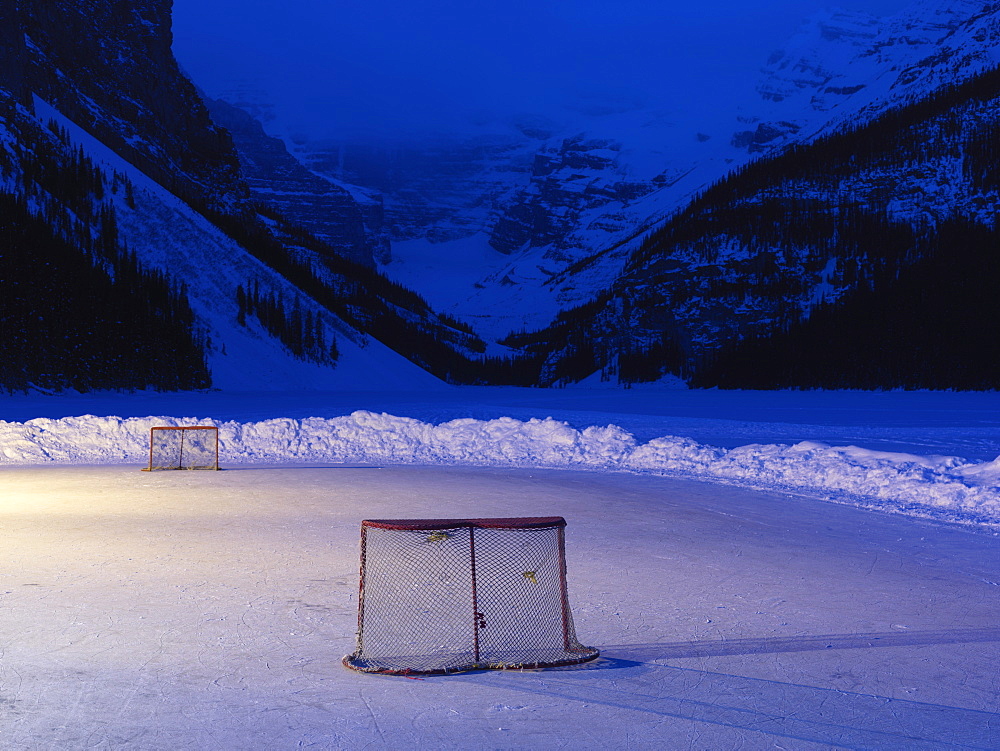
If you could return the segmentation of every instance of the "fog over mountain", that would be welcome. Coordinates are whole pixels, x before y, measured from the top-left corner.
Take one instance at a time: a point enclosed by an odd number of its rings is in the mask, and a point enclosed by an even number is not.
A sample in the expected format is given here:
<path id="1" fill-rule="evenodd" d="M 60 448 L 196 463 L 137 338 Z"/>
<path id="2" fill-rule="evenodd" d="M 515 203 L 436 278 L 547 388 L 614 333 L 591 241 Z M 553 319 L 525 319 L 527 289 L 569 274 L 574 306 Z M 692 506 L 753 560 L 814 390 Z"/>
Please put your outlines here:
<path id="1" fill-rule="evenodd" d="M 612 285 L 646 235 L 713 183 L 746 163 L 840 127 L 856 127 L 889 107 L 911 102 L 995 64 L 994 8 L 982 0 L 856 1 L 834 9 L 820 2 L 712 2 L 683 10 L 632 2 L 546 3 L 470 9 L 440 0 L 415 10 L 382 2 L 359 9 L 299 1 L 283 12 L 259 5 L 212 25 L 223 5 L 178 16 L 176 47 L 191 76 L 213 98 L 213 118 L 231 131 L 256 197 L 335 245 L 339 253 L 377 269 L 502 348 L 507 334 L 542 329 L 558 314 L 591 300 Z M 349 227 L 333 228 L 345 210 L 354 217 Z"/>
<path id="2" fill-rule="evenodd" d="M 634 0 L 547 0 L 540 2 L 470 3 L 447 0 L 408 3 L 391 0 L 360 2 L 317 0 L 176 0 L 174 4 L 174 50 L 184 68 L 209 95 L 218 96 L 239 83 L 258 87 L 286 123 L 312 137 L 356 136 L 360 131 L 372 139 L 466 130 L 519 112 L 571 117 L 567 109 L 638 105 L 670 111 L 710 108 L 732 95 L 735 84 L 752 81 L 769 53 L 788 39 L 807 16 L 830 5 L 827 0 L 717 0 L 696 4 Z M 836 5 L 877 15 L 894 13 L 910 4 L 905 0 L 846 0 Z"/>

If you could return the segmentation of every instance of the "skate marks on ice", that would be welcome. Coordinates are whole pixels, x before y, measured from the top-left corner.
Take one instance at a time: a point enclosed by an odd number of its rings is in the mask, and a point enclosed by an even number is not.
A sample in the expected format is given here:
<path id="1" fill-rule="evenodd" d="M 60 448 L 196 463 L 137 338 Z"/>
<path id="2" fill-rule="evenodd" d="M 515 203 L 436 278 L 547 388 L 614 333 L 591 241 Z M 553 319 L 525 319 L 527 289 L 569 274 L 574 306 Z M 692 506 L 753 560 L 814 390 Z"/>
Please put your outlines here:
<path id="1" fill-rule="evenodd" d="M 132 468 L 5 468 L 0 476 L 0 602 L 0 748 L 134 748 L 169 751 L 180 748 L 540 748 L 605 749 L 852 748 L 1000 748 L 998 704 L 998 540 L 989 536 L 836 506 L 659 478 L 558 471 L 395 467 L 376 472 L 301 472 L 141 473 Z M 415 679 L 361 675 L 340 666 L 357 626 L 358 520 L 412 516 L 528 515 L 541 509 L 572 514 L 571 595 L 579 636 L 605 654 L 601 661 L 574 669 L 473 674 Z"/>
<path id="2" fill-rule="evenodd" d="M 754 734 L 743 739 L 782 738 L 840 748 L 910 751 L 947 748 L 1000 749 L 1000 717 L 998 713 L 782 681 L 762 679 L 651 662 L 690 645 L 635 645 L 604 648 L 601 658 L 593 663 L 550 671 L 471 675 L 461 679 L 533 696 L 538 700 L 561 700 L 584 706 L 600 705 L 608 709 L 698 723 Z M 735 640 L 743 646 L 727 645 L 713 653 L 713 645 L 701 645 L 705 654 L 747 654 L 733 650 L 750 650 L 754 653 L 823 649 L 820 642 L 831 641 L 839 649 L 867 646 L 892 646 L 889 636 L 918 637 L 911 641 L 898 641 L 895 645 L 1000 641 L 1000 629 L 978 629 L 965 632 L 926 632 L 922 634 L 875 634 L 795 639 Z M 879 645 L 879 636 L 888 640 Z"/>
<path id="3" fill-rule="evenodd" d="M 701 641 L 623 645 L 603 648 L 602 654 L 628 654 L 628 659 L 646 662 L 666 659 L 801 652 L 820 650 L 855 649 L 886 647 L 1000 642 L 1000 626 L 980 628 L 885 632 L 873 633 L 814 635 L 766 638 L 736 638 L 713 641 Z"/>

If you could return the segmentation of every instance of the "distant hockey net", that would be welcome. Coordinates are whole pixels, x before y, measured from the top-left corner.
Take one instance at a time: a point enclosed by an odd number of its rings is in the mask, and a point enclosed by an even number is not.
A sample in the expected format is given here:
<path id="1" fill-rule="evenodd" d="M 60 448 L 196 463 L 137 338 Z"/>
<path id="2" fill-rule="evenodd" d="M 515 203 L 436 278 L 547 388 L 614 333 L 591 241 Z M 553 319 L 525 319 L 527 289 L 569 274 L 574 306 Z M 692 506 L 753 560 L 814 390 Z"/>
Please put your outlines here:
<path id="1" fill-rule="evenodd" d="M 474 669 L 528 669 L 576 664 L 599 657 L 599 650 L 581 645 L 576 636 L 567 594 L 564 534 L 565 520 L 560 517 L 535 518 L 420 520 L 367 520 L 362 523 L 359 613 L 356 651 L 343 659 L 345 666 L 363 672 L 396 674 L 447 673 Z"/>
<path id="2" fill-rule="evenodd" d="M 218 428 L 213 426 L 194 426 L 190 427 L 152 427 L 150 433 L 150 447 L 148 471 L 173 469 L 198 470 L 218 470 Z"/>

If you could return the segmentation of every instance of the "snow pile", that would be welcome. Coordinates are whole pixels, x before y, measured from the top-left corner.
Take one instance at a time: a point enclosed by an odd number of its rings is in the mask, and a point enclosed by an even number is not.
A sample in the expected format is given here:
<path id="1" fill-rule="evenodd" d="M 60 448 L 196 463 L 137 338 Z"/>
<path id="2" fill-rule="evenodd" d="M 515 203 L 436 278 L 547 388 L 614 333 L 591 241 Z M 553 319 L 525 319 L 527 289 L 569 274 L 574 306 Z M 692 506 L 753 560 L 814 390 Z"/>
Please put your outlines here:
<path id="1" fill-rule="evenodd" d="M 659 473 L 759 487 L 803 490 L 824 495 L 829 500 L 903 513 L 987 525 L 1000 525 L 1000 461 L 973 464 L 959 458 L 882 452 L 853 447 L 833 447 L 810 440 L 793 445 L 757 444 L 728 449 L 702 445 L 689 438 L 666 436 L 640 444 L 632 434 L 615 425 L 577 429 L 551 418 L 522 421 L 509 417 L 490 420 L 458 419 L 435 425 L 411 418 L 360 411 L 338 418 L 272 419 L 259 422 L 229 422 L 167 417 L 126 418 L 85 416 L 56 419 L 38 418 L 21 423 L 0 421 L 0 464 L 83 463 L 96 464 L 146 462 L 150 426 L 218 425 L 222 464 L 265 462 L 345 462 L 563 468 Z"/>
<path id="2" fill-rule="evenodd" d="M 807 441 L 792 445 L 750 445 L 728 450 L 703 446 L 687 439 L 667 437 L 653 440 L 635 450 L 626 463 L 627 468 L 682 474 L 755 486 L 803 489 L 828 494 L 828 499 L 908 514 L 991 525 L 1000 524 L 1000 460 L 984 464 L 970 464 L 957 457 L 920 457 L 908 454 L 873 451 L 852 446 L 838 447 Z"/>

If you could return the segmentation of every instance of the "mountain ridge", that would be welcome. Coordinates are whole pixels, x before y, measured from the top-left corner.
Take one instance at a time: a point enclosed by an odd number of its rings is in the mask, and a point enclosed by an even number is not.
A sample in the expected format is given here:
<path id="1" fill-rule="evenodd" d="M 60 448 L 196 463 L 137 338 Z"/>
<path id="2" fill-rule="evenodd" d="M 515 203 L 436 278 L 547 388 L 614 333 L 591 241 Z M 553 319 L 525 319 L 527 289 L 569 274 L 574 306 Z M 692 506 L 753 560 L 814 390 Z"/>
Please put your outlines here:
<path id="1" fill-rule="evenodd" d="M 645 235 L 678 211 L 704 189 L 741 165 L 846 127 L 853 127 L 955 80 L 973 75 L 996 61 L 1000 35 L 996 3 L 985 0 L 963 0 L 959 4 L 926 0 L 887 18 L 840 10 L 824 11 L 807 20 L 783 50 L 766 59 L 757 82 L 747 78 L 745 94 L 734 93 L 732 105 L 690 115 L 618 106 L 601 109 L 573 122 L 535 117 L 534 127 L 523 129 L 514 169 L 504 176 L 495 169 L 463 178 L 462 190 L 479 190 L 484 203 L 448 198 L 434 208 L 433 186 L 424 192 L 427 208 L 420 209 L 420 197 L 402 200 L 413 209 L 409 217 L 389 230 L 397 240 L 425 236 L 430 244 L 450 242 L 466 233 L 473 248 L 483 236 L 509 259 L 491 258 L 479 281 L 457 294 L 444 311 L 473 325 L 491 340 L 511 331 L 542 327 L 560 311 L 581 304 L 612 283 Z M 307 138 L 285 135 L 291 151 L 317 172 L 366 184 L 401 196 L 407 188 L 366 183 L 362 170 L 341 171 L 345 152 L 331 143 L 314 152 Z M 417 285 L 418 277 L 403 273 L 405 260 L 382 268 Z M 411 184 L 411 194 L 433 179 L 434 164 L 428 161 L 424 182 Z M 532 142 L 536 145 L 531 159 L 525 159 Z M 631 154 L 638 145 L 644 155 Z M 508 122 L 507 132 L 518 131 Z"/>
<path id="2" fill-rule="evenodd" d="M 932 286 L 931 272 L 956 237 L 969 246 L 954 256 L 980 277 L 989 267 L 989 249 L 997 247 L 997 138 L 1000 119 L 1000 67 L 947 87 L 922 100 L 890 111 L 855 129 L 844 129 L 742 167 L 712 187 L 645 240 L 620 277 L 592 303 L 561 314 L 553 328 L 513 338 L 542 364 L 542 381 L 577 380 L 600 370 L 605 378 L 628 383 L 679 373 L 701 385 L 765 387 L 766 379 L 755 378 L 744 341 L 753 341 L 759 370 L 776 374 L 769 387 L 793 387 L 794 379 L 778 375 L 763 353 L 779 351 L 773 343 L 793 335 L 801 348 L 814 310 L 825 320 L 852 321 L 838 336 L 856 333 L 873 365 L 894 349 L 859 330 L 865 318 L 844 311 L 858 309 L 876 287 L 887 299 L 906 300 L 899 290 L 919 277 Z M 840 369 L 829 362 L 826 382 L 813 374 L 799 385 L 845 388 L 947 388 L 938 364 L 929 355 L 923 363 L 911 352 L 904 357 L 914 370 L 907 379 L 888 365 L 871 377 L 850 357 Z M 963 353 L 963 381 L 969 388 L 998 383 L 976 333 L 929 328 L 921 347 L 928 352 L 949 337 L 957 343 L 948 351 Z M 988 310 L 982 289 L 964 296 L 954 283 L 945 291 L 922 298 L 944 320 L 956 319 L 955 311 Z M 917 348 L 919 332 L 906 329 L 904 318 L 894 325 L 901 340 Z M 740 370 L 743 381 L 727 375 L 725 362 Z M 788 343 L 780 354 L 786 364 L 795 360 Z M 914 312 L 913 321 L 928 321 L 929 311 Z M 969 259 L 982 258 L 982 270 Z M 821 348 L 823 336 L 811 344 Z"/>
<path id="3" fill-rule="evenodd" d="M 38 195 L 29 206 L 52 205 L 48 220 L 53 237 L 30 244 L 22 239 L 37 217 L 12 212 L 6 225 L 13 257 L 26 266 L 39 251 L 69 242 L 85 267 L 115 277 L 115 258 L 131 259 L 152 280 L 161 278 L 195 317 L 185 325 L 196 351 L 189 379 L 151 379 L 149 388 L 311 388 L 440 387 L 457 372 L 474 366 L 478 339 L 437 315 L 417 296 L 363 266 L 341 257 L 333 248 L 254 201 L 229 132 L 214 123 L 196 88 L 181 72 L 171 53 L 169 1 L 107 2 L 96 11 L 87 2 L 20 0 L 4 4 L 7 67 L 0 72 L 0 134 L 5 156 L 0 192 L 15 200 Z M 119 374 L 98 382 L 77 377 L 81 369 L 98 367 L 94 354 L 72 364 L 67 345 L 64 367 L 0 378 L 0 388 L 137 388 L 128 371 L 146 372 L 150 357 L 143 333 L 130 330 L 122 313 L 93 337 L 116 343 Z M 0 319 L 7 330 L 37 330 L 28 317 L 36 311 L 10 302 L 24 299 L 16 277 L 2 280 Z M 72 330 L 73 323 L 55 306 L 36 312 L 51 330 Z M 167 309 L 143 308 L 147 293 L 130 298 L 143 315 L 168 316 Z M 73 290 L 63 285 L 74 301 L 87 290 Z M 69 263 L 64 252 L 55 263 Z"/>

